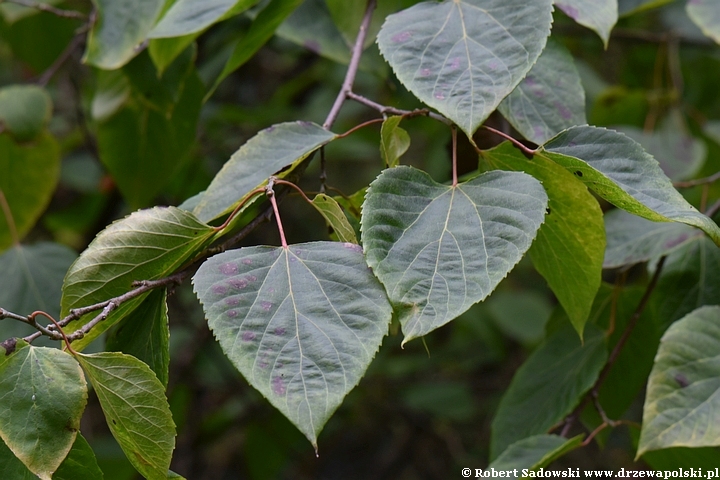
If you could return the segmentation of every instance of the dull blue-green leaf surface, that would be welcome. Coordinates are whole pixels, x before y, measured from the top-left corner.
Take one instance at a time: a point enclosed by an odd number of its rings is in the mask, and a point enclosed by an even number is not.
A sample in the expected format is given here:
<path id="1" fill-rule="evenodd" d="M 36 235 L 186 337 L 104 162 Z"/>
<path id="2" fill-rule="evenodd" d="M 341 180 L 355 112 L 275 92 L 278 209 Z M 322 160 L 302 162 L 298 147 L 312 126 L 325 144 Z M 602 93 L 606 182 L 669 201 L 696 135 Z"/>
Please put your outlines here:
<path id="1" fill-rule="evenodd" d="M 686 7 L 687 14 L 700 28 L 704 34 L 713 39 L 715 42 L 720 43 L 720 4 L 714 0 L 688 0 Z"/>

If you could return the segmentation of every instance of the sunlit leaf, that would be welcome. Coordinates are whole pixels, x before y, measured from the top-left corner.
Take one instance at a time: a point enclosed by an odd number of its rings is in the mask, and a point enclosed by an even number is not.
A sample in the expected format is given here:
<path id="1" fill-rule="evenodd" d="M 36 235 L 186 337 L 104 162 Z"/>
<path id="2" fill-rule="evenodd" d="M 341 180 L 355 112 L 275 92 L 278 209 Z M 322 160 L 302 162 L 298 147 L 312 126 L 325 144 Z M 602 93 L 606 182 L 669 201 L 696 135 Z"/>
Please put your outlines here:
<path id="1" fill-rule="evenodd" d="M 177 0 L 148 34 L 148 38 L 159 38 L 176 37 L 199 32 L 220 20 L 229 12 L 240 13 L 254 5 L 259 0 Z"/>
<path id="2" fill-rule="evenodd" d="M 52 112 L 52 101 L 46 90 L 38 86 L 30 85 L 12 85 L 0 89 L 0 129 L 4 128 L 9 132 L 19 141 L 26 141 L 36 137 L 42 130 L 50 119 Z"/>
<path id="3" fill-rule="evenodd" d="M 556 435 L 542 434 L 525 438 L 512 444 L 489 465 L 488 469 L 495 469 L 495 471 L 510 470 L 516 469 L 521 472 L 523 470 L 533 471 L 546 466 L 558 458 L 579 447 L 582 442 L 582 436 L 577 436 L 569 439 Z M 519 476 L 516 478 L 528 478 Z"/>
<path id="4" fill-rule="evenodd" d="M 720 43 L 720 6 L 716 0 L 688 0 L 686 6 L 688 16 L 700 27 L 704 34 L 713 39 L 715 42 Z"/>
<path id="5" fill-rule="evenodd" d="M 555 0 L 555 5 L 578 23 L 595 31 L 601 38 L 606 48 L 608 44 L 610 33 L 617 21 L 618 17 L 618 0 Z"/>
<path id="6" fill-rule="evenodd" d="M 339 204 L 334 199 L 323 194 L 318 194 L 313 198 L 312 203 L 315 208 L 320 212 L 341 242 L 356 244 L 358 243 L 357 238 L 353 229 Z"/>
<path id="7" fill-rule="evenodd" d="M 380 151 L 387 167 L 396 167 L 399 163 L 399 159 L 408 149 L 410 145 L 410 138 L 407 132 L 398 125 L 403 118 L 399 116 L 391 116 L 384 121 L 381 128 L 381 140 Z"/>

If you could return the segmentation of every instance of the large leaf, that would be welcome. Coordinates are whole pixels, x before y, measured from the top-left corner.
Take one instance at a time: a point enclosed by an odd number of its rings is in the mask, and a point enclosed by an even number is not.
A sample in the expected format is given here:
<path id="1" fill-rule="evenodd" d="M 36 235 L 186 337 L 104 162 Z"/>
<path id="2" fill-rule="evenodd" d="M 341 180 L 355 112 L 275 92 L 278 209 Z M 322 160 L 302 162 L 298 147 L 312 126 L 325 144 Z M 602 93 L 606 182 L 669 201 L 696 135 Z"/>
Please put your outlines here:
<path id="1" fill-rule="evenodd" d="M 535 62 L 543 49 L 550 30 L 552 5 L 552 0 L 525 1 L 521 0 L 455 0 L 440 2 L 424 2 L 393 15 L 388 16 L 378 35 L 378 42 L 381 52 L 393 69 L 398 79 L 423 102 L 438 110 L 453 121 L 470 136 L 498 105 L 519 83 Z"/>
<path id="2" fill-rule="evenodd" d="M 399 317 L 405 337 L 404 342 L 426 334 L 452 320 L 489 295 L 526 252 L 543 221 L 547 204 L 547 195 L 538 181 L 526 174 L 517 172 L 488 172 L 467 182 L 453 187 L 436 183 L 425 173 L 410 167 L 401 166 L 386 170 L 370 185 L 362 211 L 362 239 L 369 264 L 385 287 Z"/>
<path id="3" fill-rule="evenodd" d="M 642 148 L 640 144 L 620 133 L 602 128 L 587 126 L 580 126 L 566 130 L 546 143 L 542 148 L 543 153 L 570 171 L 585 183 L 596 193 L 608 201 L 629 212 L 654 221 L 675 221 L 695 226 L 705 231 L 716 243 L 720 244 L 720 228 L 710 219 L 699 212 L 680 195 L 660 168 L 657 161 Z"/>
<path id="4" fill-rule="evenodd" d="M 571 55 L 561 44 L 549 39 L 548 44 L 528 74 L 515 89 L 499 104 L 498 109 L 509 122 L 527 139 L 538 144 L 542 144 L 563 130 L 573 126 L 586 124 L 585 107 L 585 93 Z"/>
<path id="5" fill-rule="evenodd" d="M 252 190 L 266 182 L 271 175 L 292 164 L 302 160 L 322 146 L 336 138 L 335 134 L 311 122 L 291 122 L 273 126 L 260 132 L 252 138 L 235 153 L 216 176 L 193 211 L 201 221 L 209 222 L 231 211 L 237 204 L 245 199 Z"/>
<path id="6" fill-rule="evenodd" d="M 541 181 L 549 197 L 547 216 L 530 251 L 531 258 L 537 270 L 546 280 L 567 313 L 571 322 L 581 336 L 601 281 L 603 256 L 605 251 L 605 239 L 602 212 L 597 202 L 584 185 L 561 167 L 548 159 L 537 156 L 531 160 L 526 159 L 516 148 L 507 142 L 492 150 L 481 153 L 496 168 L 526 172 Z"/>
<path id="7" fill-rule="evenodd" d="M 141 50 L 138 46 L 145 40 L 162 8 L 164 0 L 93 0 L 98 17 L 88 35 L 87 47 L 83 58 L 83 62 L 108 70 L 116 69 L 124 65 Z"/>
<path id="8" fill-rule="evenodd" d="M 673 447 L 697 447 L 720 446 L 720 306 L 705 306 L 694 311 L 672 325 L 663 336 L 648 383 L 647 393 L 644 407 L 642 432 L 637 453 L 638 457 L 647 451 Z"/>
<path id="9" fill-rule="evenodd" d="M 349 391 L 359 382 L 387 331 L 392 311 L 381 286 L 368 269 L 359 246 L 332 242 L 313 242 L 284 248 L 250 247 L 223 253 L 211 258 L 202 265 L 193 279 L 195 291 L 202 303 L 211 328 L 226 354 L 247 380 L 300 429 L 317 449 L 317 437 L 325 423 Z"/>
<path id="10" fill-rule="evenodd" d="M 28 469 L 43 480 L 49 480 L 71 450 L 80 425 L 80 419 L 87 400 L 87 387 L 80 367 L 71 355 L 54 348 L 34 347 L 24 344 L 12 353 L 0 348 L 0 395 L 3 407 L 0 411 L 0 438 Z"/>
<path id="11" fill-rule="evenodd" d="M 0 129 L 4 128 L 11 133 L 18 141 L 27 141 L 37 136 L 42 130 L 51 117 L 52 111 L 52 101 L 46 90 L 40 87 L 32 85 L 14 85 L 0 88 Z"/>
<path id="12" fill-rule="evenodd" d="M 605 214 L 605 226 L 607 238 L 607 246 L 603 264 L 603 268 L 615 268 L 647 261 L 670 253 L 687 243 L 703 235 L 702 231 L 684 224 L 653 222 L 617 209 Z"/>
<path id="13" fill-rule="evenodd" d="M 198 221 L 192 214 L 174 207 L 157 207 L 152 209 L 139 211 L 112 224 L 102 231 L 71 267 L 65 278 L 61 307 L 61 316 L 67 315 L 71 309 L 102 302 L 129 291 L 134 281 L 159 279 L 171 273 L 196 253 L 214 233 L 213 229 Z M 140 304 L 142 296 L 124 303 L 87 335 L 73 344 L 76 350 L 82 348 Z M 68 325 L 66 331 L 70 333 L 82 327 L 99 312 L 93 312 Z"/>
<path id="14" fill-rule="evenodd" d="M 4 195 L 10 208 L 19 241 L 30 230 L 49 203 L 58 181 L 60 172 L 60 150 L 56 141 L 49 134 L 43 134 L 34 141 L 20 145 L 7 134 L 0 134 L 0 190 Z M 13 233 L 4 214 L 0 213 L 0 252 L 14 243 Z"/>
<path id="15" fill-rule="evenodd" d="M 511 445 L 489 465 L 488 469 L 494 469 L 498 471 L 516 470 L 520 472 L 537 470 L 548 465 L 554 460 L 579 447 L 582 442 L 582 436 L 577 436 L 569 439 L 556 435 L 542 434 L 525 438 Z M 516 475 L 516 478 L 521 478 L 520 475 Z M 527 478 L 524 474 L 522 478 Z"/>
<path id="16" fill-rule="evenodd" d="M 573 410 L 577 405 L 583 394 L 591 388 L 604 365 L 607 355 L 603 331 L 590 324 L 586 326 L 584 343 L 580 342 L 575 331 L 568 327 L 557 330 L 533 353 L 517 371 L 501 402 L 492 424 L 491 449 L 491 458 L 495 458 L 513 443 L 536 434 L 544 433 Z"/>
<path id="17" fill-rule="evenodd" d="M 713 39 L 715 42 L 720 43 L 720 6 L 717 1 L 711 0 L 688 0 L 686 7 L 688 16 L 700 27 L 704 34 Z"/>
<path id="18" fill-rule="evenodd" d="M 169 406 L 164 394 L 164 387 L 146 364 L 129 355 L 113 352 L 103 352 L 90 355 L 79 354 L 77 358 L 88 377 L 96 393 L 111 432 L 133 466 L 148 480 L 166 480 L 174 446 L 175 428 Z"/>
<path id="19" fill-rule="evenodd" d="M 601 38 L 606 48 L 607 47 L 611 31 L 618 19 L 618 0 L 556 0 L 555 5 L 578 23 L 595 31 Z"/>
<path id="20" fill-rule="evenodd" d="M 148 38 L 157 38 L 176 37 L 199 32 L 220 20 L 229 12 L 239 13 L 253 6 L 259 0 L 177 0 L 150 32 Z"/>

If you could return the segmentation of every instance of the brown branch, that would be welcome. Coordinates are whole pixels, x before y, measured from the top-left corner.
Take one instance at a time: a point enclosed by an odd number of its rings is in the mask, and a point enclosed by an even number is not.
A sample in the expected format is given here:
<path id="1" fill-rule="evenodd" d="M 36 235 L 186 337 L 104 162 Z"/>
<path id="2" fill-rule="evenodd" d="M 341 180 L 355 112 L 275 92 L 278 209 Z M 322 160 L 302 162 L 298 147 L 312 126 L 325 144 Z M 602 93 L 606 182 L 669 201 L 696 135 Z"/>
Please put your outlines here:
<path id="1" fill-rule="evenodd" d="M 76 11 L 60 9 L 48 4 L 27 0 L 2 0 L 0 3 L 7 3 L 14 4 L 41 11 L 51 13 L 59 17 L 86 20 L 88 16 L 80 12 Z"/>
<path id="2" fill-rule="evenodd" d="M 452 121 L 438 114 L 427 109 L 406 110 L 398 109 L 394 107 L 382 105 L 352 91 L 346 93 L 348 98 L 376 110 L 384 115 L 389 114 L 396 115 L 400 115 L 406 118 L 409 118 L 417 116 L 426 116 L 442 122 L 448 125 L 452 125 Z"/>
<path id="3" fill-rule="evenodd" d="M 71 41 L 57 58 L 38 78 L 35 83 L 40 86 L 46 86 L 52 78 L 62 66 L 72 55 L 76 49 L 83 45 L 85 38 L 84 33 L 78 33 Z"/>
<path id="4" fill-rule="evenodd" d="M 481 127 L 511 142 L 521 150 L 532 157 L 537 151 L 529 148 L 523 144 L 518 140 L 507 134 L 501 131 L 486 125 L 484 125 Z"/>
<path id="5" fill-rule="evenodd" d="M 687 188 L 713 183 L 720 180 L 720 171 L 710 176 L 698 179 L 688 181 L 680 182 L 674 182 L 673 185 L 676 188 Z"/>

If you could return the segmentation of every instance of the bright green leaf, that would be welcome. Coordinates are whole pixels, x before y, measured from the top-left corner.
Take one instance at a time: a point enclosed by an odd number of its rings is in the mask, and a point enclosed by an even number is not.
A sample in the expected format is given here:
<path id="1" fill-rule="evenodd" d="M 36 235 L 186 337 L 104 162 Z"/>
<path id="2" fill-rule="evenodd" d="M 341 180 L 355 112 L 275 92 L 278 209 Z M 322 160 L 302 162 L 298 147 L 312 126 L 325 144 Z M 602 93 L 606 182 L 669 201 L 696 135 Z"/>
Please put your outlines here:
<path id="1" fill-rule="evenodd" d="M 720 446 L 720 306 L 705 306 L 694 311 L 672 325 L 663 336 L 649 380 L 643 415 L 643 426 L 637 456 L 641 456 L 644 452 L 673 447 L 697 447 Z"/>
<path id="2" fill-rule="evenodd" d="M 53 480 L 102 480 L 104 476 L 99 466 L 93 450 L 81 434 L 78 433 L 74 443 L 68 455 L 53 476 Z"/>
<path id="3" fill-rule="evenodd" d="M 707 36 L 713 39 L 715 42 L 720 43 L 720 4 L 715 0 L 688 0 L 686 7 L 687 14 L 703 32 Z"/>
<path id="4" fill-rule="evenodd" d="M 0 355 L 0 395 L 3 407 L 0 411 L 0 436 L 7 446 L 28 469 L 43 480 L 49 480 L 71 450 L 79 428 L 81 416 L 87 400 L 87 387 L 80 367 L 72 356 L 54 348 L 28 346 L 25 344 L 12 353 L 4 351 Z"/>
<path id="5" fill-rule="evenodd" d="M 313 198 L 312 203 L 314 207 L 318 210 L 335 233 L 340 241 L 357 245 L 358 241 L 353 228 L 350 224 L 341 207 L 334 199 L 323 194 L 318 194 Z"/>
<path id="6" fill-rule="evenodd" d="M 195 292 L 202 303 L 211 328 L 226 354 L 247 380 L 292 422 L 315 446 L 321 429 L 345 396 L 360 380 L 387 332 L 392 311 L 381 286 L 368 269 L 359 246 L 334 242 L 313 242 L 284 248 L 264 247 L 246 247 L 212 257 L 201 266 L 193 280 Z"/>
<path id="7" fill-rule="evenodd" d="M 270 127 L 260 132 L 239 149 L 223 167 L 213 180 L 193 211 L 201 221 L 209 222 L 231 211 L 234 207 L 247 198 L 250 192 L 257 187 L 265 184 L 270 176 L 284 168 L 305 159 L 313 152 L 336 138 L 335 134 L 311 122 L 289 122 Z"/>
<path id="8" fill-rule="evenodd" d="M 384 121 L 381 128 L 381 142 L 380 149 L 382 157 L 387 167 L 396 167 L 399 163 L 399 159 L 408 149 L 410 145 L 410 138 L 407 132 L 398 125 L 403 118 L 399 116 L 391 116 Z"/>
<path id="9" fill-rule="evenodd" d="M 533 471 L 546 466 L 558 458 L 579 447 L 582 442 L 582 436 L 577 436 L 569 439 L 556 435 L 542 434 L 525 438 L 512 444 L 489 465 L 488 469 L 494 468 L 496 471 L 516 469 L 520 472 L 525 469 Z M 516 478 L 528 478 L 519 476 Z"/>
<path id="10" fill-rule="evenodd" d="M 111 432 L 125 453 L 131 464 L 148 480 L 166 480 L 175 442 L 175 427 L 167 400 L 164 394 L 164 387 L 147 365 L 132 356 L 114 352 L 104 352 L 90 355 L 79 354 L 77 358 L 82 366 L 96 393 Z"/>
<path id="11" fill-rule="evenodd" d="M 362 238 L 368 263 L 385 287 L 398 315 L 405 336 L 404 342 L 426 334 L 449 322 L 489 295 L 527 251 L 544 219 L 547 196 L 539 182 L 526 174 L 515 172 L 490 172 L 453 187 L 436 183 L 425 173 L 410 167 L 402 166 L 385 170 L 371 185 L 367 193 L 362 214 Z"/>
<path id="12" fill-rule="evenodd" d="M 559 43 L 551 39 L 535 64 L 518 86 L 499 104 L 498 109 L 509 122 L 527 139 L 538 144 L 542 144 L 566 128 L 587 123 L 585 112 L 585 93 L 571 54 Z"/>
<path id="13" fill-rule="evenodd" d="M 18 141 L 28 141 L 38 136 L 52 116 L 52 101 L 46 90 L 38 86 L 30 85 L 13 85 L 0 89 L 0 130 L 4 129 L 11 133 Z"/>
<path id="14" fill-rule="evenodd" d="M 555 5 L 578 23 L 595 31 L 601 38 L 606 48 L 607 47 L 611 31 L 618 19 L 618 0 L 555 0 Z"/>
<path id="15" fill-rule="evenodd" d="M 148 37 L 153 39 L 160 38 L 177 37 L 193 33 L 200 32 L 223 18 L 229 12 L 240 13 L 246 10 L 258 2 L 258 0 L 177 0 L 149 33 Z"/>
<path id="16" fill-rule="evenodd" d="M 520 0 L 454 0 L 441 2 L 423 2 L 398 13 L 388 16 L 378 35 L 378 43 L 382 54 L 394 70 L 398 79 L 423 102 L 436 109 L 453 121 L 470 136 L 497 107 L 504 97 L 511 93 L 531 68 L 544 48 L 552 20 L 552 0 L 539 0 L 531 2 Z"/>
<path id="17" fill-rule="evenodd" d="M 557 330 L 533 353 L 517 371 L 501 402 L 492 424 L 491 445 L 491 458 L 495 458 L 512 444 L 527 437 L 546 432 L 552 426 L 572 411 L 578 404 L 581 398 L 594 384 L 607 358 L 604 333 L 592 324 L 588 324 L 585 329 L 584 344 L 580 342 L 575 331 L 568 327 Z"/>
<path id="18" fill-rule="evenodd" d="M 659 167 L 658 162 L 635 141 L 615 131 L 589 126 L 582 126 L 568 129 L 552 139 L 542 147 L 541 152 L 571 172 L 602 198 L 629 212 L 654 221 L 675 221 L 698 227 L 710 235 L 716 243 L 720 244 L 720 228 L 710 219 L 699 212 L 680 195 Z"/>

